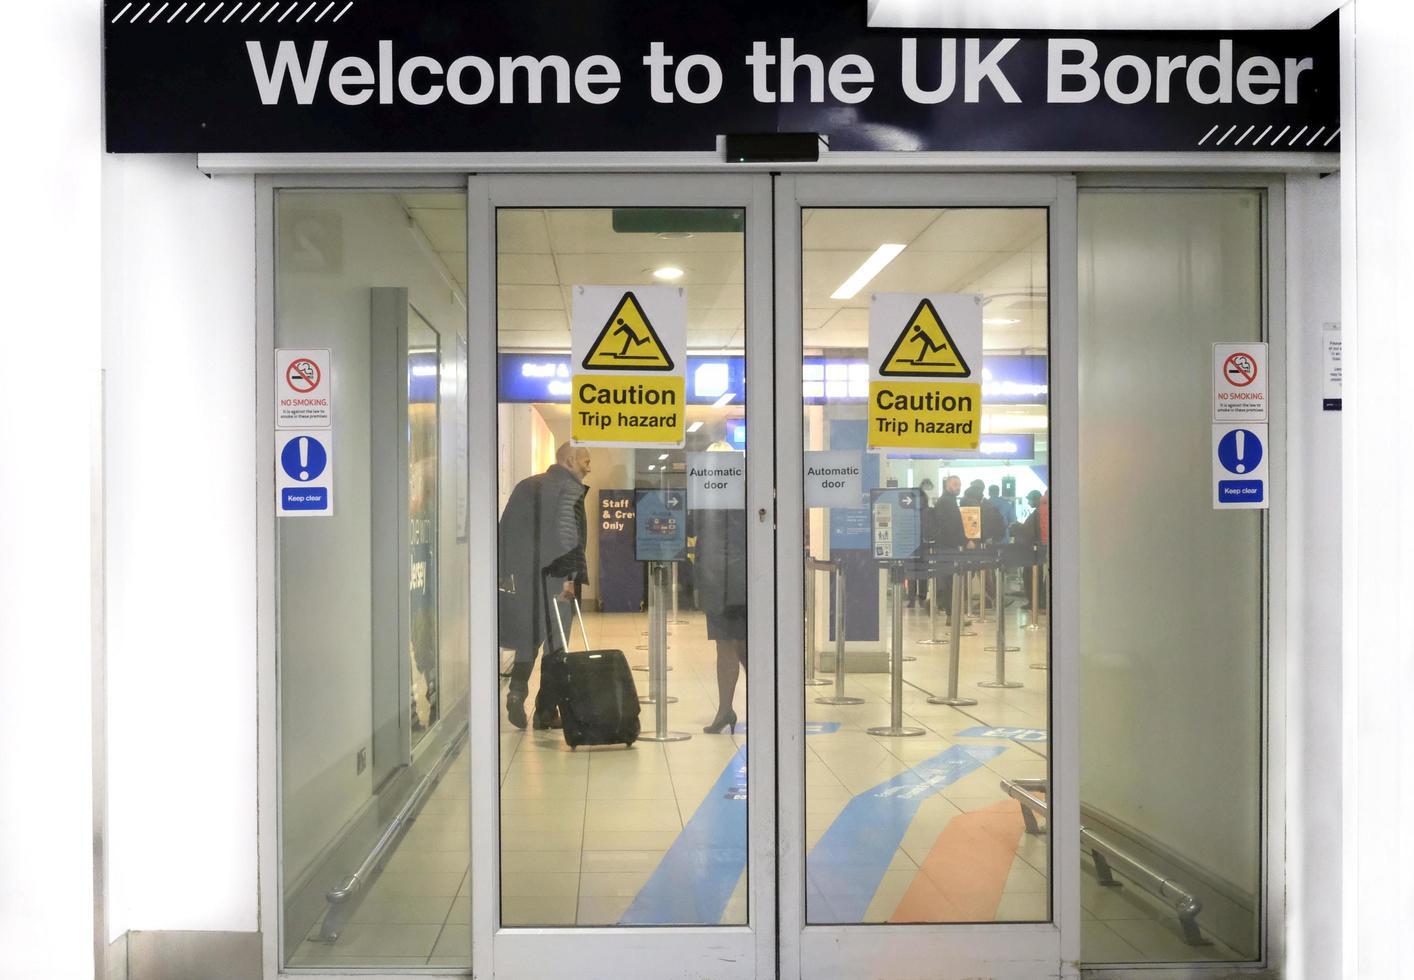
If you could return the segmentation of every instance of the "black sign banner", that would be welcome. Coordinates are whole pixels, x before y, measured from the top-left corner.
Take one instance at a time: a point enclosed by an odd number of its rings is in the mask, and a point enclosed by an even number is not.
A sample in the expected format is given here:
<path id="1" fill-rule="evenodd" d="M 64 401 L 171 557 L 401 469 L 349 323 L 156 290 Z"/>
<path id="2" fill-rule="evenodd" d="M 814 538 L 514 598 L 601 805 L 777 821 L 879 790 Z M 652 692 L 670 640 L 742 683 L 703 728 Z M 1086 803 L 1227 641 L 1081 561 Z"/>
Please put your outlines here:
<path id="1" fill-rule="evenodd" d="M 105 0 L 106 145 L 110 152 L 603 151 L 711 151 L 721 133 L 819 132 L 834 150 L 924 151 L 1327 152 L 1339 150 L 1339 40 L 1336 14 L 1309 31 L 1046 34 L 868 29 L 864 0 L 715 0 L 711 4 L 633 0 L 486 0 L 458 4 L 430 0 Z"/>

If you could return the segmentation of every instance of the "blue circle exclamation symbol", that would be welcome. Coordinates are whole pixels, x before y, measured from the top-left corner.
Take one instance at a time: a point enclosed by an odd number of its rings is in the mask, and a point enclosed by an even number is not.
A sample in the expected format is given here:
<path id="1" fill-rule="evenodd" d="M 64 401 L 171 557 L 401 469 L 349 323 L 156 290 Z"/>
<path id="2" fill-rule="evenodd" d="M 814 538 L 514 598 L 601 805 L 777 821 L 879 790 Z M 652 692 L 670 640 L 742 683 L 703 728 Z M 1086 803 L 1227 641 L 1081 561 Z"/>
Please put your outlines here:
<path id="1" fill-rule="evenodd" d="M 327 451 L 318 439 L 308 436 L 300 436 L 290 440 L 281 452 L 281 466 L 289 477 L 302 482 L 306 482 L 319 476 L 327 466 Z"/>
<path id="2" fill-rule="evenodd" d="M 1237 474 L 1247 474 L 1258 468 L 1263 456 L 1263 449 L 1261 441 L 1254 432 L 1244 429 L 1236 429 L 1227 433 L 1218 442 L 1218 457 L 1221 464 L 1230 472 Z"/>

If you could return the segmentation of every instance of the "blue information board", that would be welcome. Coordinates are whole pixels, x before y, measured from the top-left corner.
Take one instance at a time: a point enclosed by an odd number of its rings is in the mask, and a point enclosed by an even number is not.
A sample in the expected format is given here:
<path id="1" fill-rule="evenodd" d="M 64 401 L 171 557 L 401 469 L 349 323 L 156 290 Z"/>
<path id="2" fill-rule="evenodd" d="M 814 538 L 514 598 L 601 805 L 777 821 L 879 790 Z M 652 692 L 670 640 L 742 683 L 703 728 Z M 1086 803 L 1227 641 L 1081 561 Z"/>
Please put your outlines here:
<path id="1" fill-rule="evenodd" d="M 635 512 L 635 556 L 638 561 L 680 561 L 686 558 L 686 495 L 684 490 L 669 489 L 665 490 L 637 490 Z"/>
<path id="2" fill-rule="evenodd" d="M 916 489 L 886 488 L 871 490 L 872 537 L 874 558 L 887 560 L 913 558 L 922 549 L 922 510 L 926 505 L 923 491 Z"/>

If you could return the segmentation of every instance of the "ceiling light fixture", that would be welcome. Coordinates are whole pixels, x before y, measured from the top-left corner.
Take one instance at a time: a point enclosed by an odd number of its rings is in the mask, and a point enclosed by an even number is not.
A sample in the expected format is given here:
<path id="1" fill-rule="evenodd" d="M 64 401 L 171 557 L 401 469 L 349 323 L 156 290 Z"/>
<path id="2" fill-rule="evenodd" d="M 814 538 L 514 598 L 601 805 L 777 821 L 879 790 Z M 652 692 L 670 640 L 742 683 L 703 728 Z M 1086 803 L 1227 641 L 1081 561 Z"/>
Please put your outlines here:
<path id="1" fill-rule="evenodd" d="M 689 433 L 694 433 L 701 429 L 704 423 L 701 419 L 692 423 L 686 430 Z"/>
<path id="2" fill-rule="evenodd" d="M 668 281 L 675 281 L 681 278 L 684 274 L 684 270 L 678 267 L 672 266 L 665 266 L 653 270 L 653 276 L 659 280 Z"/>
<path id="3" fill-rule="evenodd" d="M 1003 325 L 1013 325 L 1022 322 L 1018 319 L 1014 318 L 983 318 L 984 325 L 1000 326 Z"/>
<path id="4" fill-rule="evenodd" d="M 662 461 L 668 459 L 669 454 L 665 453 L 659 456 L 657 460 Z"/>
<path id="5" fill-rule="evenodd" d="M 735 397 L 733 392 L 728 391 L 713 402 L 713 407 L 721 407 L 726 405 Z"/>
<path id="6" fill-rule="evenodd" d="M 906 248 L 905 244 L 887 243 L 882 245 L 850 276 L 832 293 L 830 298 L 838 300 L 851 299 Z"/>

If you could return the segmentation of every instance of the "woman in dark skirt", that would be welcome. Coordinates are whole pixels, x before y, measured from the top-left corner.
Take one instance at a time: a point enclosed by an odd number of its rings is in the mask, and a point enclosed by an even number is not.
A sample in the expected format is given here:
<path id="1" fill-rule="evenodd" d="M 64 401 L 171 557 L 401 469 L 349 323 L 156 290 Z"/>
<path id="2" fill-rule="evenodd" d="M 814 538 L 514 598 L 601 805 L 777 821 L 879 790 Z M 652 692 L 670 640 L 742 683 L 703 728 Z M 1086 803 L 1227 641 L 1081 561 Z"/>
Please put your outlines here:
<path id="1" fill-rule="evenodd" d="M 717 661 L 718 708 L 712 722 L 702 729 L 706 733 L 731 732 L 737 721 L 733 700 L 740 672 L 747 660 L 746 571 L 745 548 L 745 510 L 728 510 L 700 510 L 693 513 L 696 542 L 695 573 L 699 603 L 706 616 L 708 638 L 716 643 Z"/>

